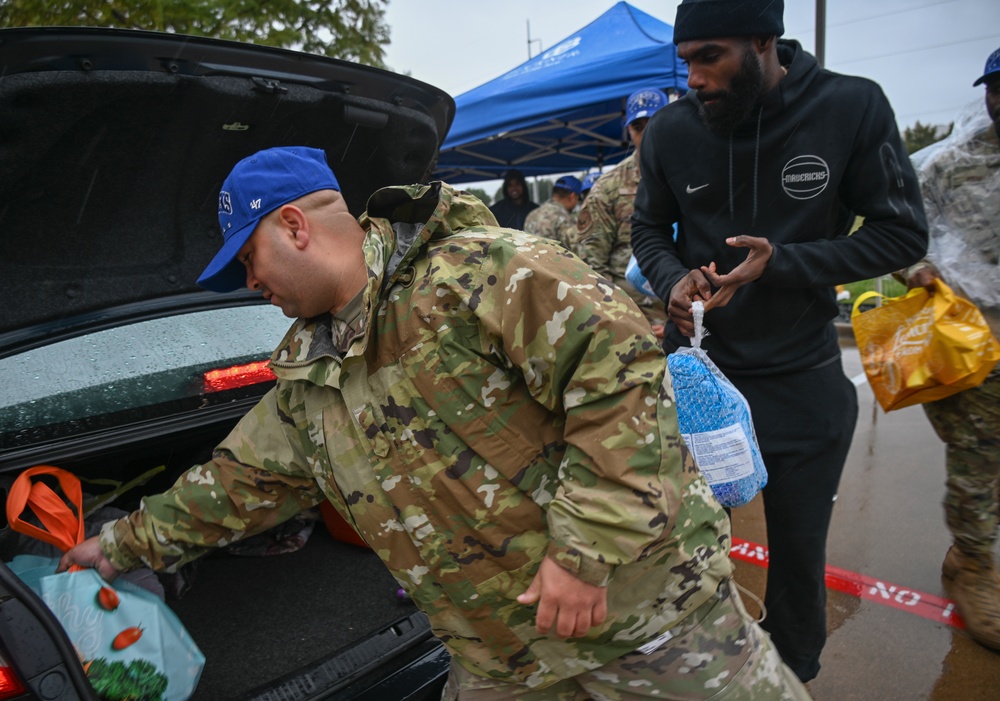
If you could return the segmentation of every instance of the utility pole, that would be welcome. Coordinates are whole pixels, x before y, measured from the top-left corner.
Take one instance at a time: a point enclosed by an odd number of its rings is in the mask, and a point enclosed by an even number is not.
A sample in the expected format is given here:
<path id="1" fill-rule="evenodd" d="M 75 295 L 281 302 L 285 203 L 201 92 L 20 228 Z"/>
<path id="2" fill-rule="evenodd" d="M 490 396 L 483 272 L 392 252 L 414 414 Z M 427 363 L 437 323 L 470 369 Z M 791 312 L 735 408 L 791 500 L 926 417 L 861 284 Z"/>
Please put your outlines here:
<path id="1" fill-rule="evenodd" d="M 527 30 L 527 37 L 528 59 L 530 60 L 532 57 L 531 48 L 532 50 L 532 44 L 538 43 L 538 49 L 540 53 L 542 50 L 542 43 L 540 39 L 532 39 L 530 31 L 530 20 L 526 20 Z"/>
<path id="2" fill-rule="evenodd" d="M 816 0 L 816 29 L 815 56 L 821 69 L 825 64 L 825 42 L 826 20 L 826 0 Z"/>

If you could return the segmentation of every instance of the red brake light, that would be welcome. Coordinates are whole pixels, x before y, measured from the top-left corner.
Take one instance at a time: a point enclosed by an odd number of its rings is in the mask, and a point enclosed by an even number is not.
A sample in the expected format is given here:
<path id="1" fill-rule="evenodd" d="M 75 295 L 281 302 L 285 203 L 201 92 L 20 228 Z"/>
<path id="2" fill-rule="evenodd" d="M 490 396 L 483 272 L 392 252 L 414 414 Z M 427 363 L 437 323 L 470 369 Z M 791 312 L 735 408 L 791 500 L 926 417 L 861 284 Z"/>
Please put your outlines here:
<path id="1" fill-rule="evenodd" d="M 0 653 L 0 700 L 7 699 L 11 699 L 26 693 L 26 690 L 14 671 L 8 664 Z"/>
<path id="2" fill-rule="evenodd" d="M 260 361 L 252 363 L 232 366 L 227 368 L 219 368 L 205 372 L 203 376 L 206 391 L 211 393 L 243 387 L 274 380 L 275 376 L 268 367 L 269 361 Z"/>

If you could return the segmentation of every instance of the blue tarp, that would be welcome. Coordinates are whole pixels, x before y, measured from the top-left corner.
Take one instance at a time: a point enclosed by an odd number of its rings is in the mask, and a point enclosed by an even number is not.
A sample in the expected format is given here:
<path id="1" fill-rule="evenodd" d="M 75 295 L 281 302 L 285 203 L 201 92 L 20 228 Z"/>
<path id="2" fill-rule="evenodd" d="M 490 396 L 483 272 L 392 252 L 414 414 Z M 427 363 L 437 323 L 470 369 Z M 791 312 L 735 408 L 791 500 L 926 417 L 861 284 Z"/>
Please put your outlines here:
<path id="1" fill-rule="evenodd" d="M 672 26 L 621 1 L 603 15 L 556 45 L 505 74 L 456 97 L 456 117 L 442 148 L 434 178 L 456 183 L 498 178 L 506 168 L 517 167 L 528 176 L 578 171 L 611 165 L 625 157 L 631 150 L 623 127 L 624 103 L 629 94 L 643 87 L 657 87 L 682 93 L 687 90 L 687 67 L 677 58 Z"/>

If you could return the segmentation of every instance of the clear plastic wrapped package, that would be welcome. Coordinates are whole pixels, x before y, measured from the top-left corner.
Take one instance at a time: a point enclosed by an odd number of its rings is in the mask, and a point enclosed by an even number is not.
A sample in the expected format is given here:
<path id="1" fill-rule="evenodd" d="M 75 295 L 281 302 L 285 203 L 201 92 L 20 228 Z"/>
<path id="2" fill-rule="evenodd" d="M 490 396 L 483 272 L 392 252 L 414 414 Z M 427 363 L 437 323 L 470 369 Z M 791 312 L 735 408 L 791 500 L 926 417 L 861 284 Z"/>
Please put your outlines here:
<path id="1" fill-rule="evenodd" d="M 913 154 L 911 159 L 920 179 L 929 226 L 930 240 L 927 258 L 939 271 L 947 283 L 961 296 L 967 298 L 979 307 L 995 330 L 1000 318 L 1000 151 L 997 134 L 981 99 L 966 106 L 955 122 L 952 132 L 948 137 Z"/>
<path id="2" fill-rule="evenodd" d="M 703 335 L 703 302 L 694 302 L 696 332 L 690 348 L 682 348 L 668 356 L 667 361 L 676 400 L 679 427 L 683 438 L 716 497 L 725 507 L 736 507 L 749 503 L 767 482 L 767 473 L 756 438 L 749 406 L 744 397 L 709 358 L 699 344 Z"/>

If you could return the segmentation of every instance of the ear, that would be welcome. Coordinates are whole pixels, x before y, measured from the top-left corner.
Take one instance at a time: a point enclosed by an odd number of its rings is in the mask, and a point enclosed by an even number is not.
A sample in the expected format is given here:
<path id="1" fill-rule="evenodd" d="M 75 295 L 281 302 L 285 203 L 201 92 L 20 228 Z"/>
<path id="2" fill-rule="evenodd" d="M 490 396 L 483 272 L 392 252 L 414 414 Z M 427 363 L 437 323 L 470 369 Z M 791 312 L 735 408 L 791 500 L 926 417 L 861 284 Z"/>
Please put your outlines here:
<path id="1" fill-rule="evenodd" d="M 756 51 L 761 54 L 765 54 L 776 47 L 777 36 L 773 35 L 768 36 L 757 36 L 753 38 L 753 45 Z"/>
<path id="2" fill-rule="evenodd" d="M 288 233 L 297 249 L 303 249 L 308 246 L 310 233 L 309 221 L 307 216 L 300 208 L 293 204 L 286 204 L 278 209 L 278 218 L 279 224 L 282 230 Z"/>

